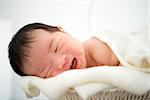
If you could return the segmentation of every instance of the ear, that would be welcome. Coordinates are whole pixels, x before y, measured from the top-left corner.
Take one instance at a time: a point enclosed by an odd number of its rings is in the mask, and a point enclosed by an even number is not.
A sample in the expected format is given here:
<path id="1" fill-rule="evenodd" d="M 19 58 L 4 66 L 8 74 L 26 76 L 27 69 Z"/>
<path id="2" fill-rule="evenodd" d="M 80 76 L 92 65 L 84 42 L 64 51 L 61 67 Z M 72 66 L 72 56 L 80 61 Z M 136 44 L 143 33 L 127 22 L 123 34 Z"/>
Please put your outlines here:
<path id="1" fill-rule="evenodd" d="M 61 26 L 57 26 L 57 27 L 61 32 L 65 32 Z"/>

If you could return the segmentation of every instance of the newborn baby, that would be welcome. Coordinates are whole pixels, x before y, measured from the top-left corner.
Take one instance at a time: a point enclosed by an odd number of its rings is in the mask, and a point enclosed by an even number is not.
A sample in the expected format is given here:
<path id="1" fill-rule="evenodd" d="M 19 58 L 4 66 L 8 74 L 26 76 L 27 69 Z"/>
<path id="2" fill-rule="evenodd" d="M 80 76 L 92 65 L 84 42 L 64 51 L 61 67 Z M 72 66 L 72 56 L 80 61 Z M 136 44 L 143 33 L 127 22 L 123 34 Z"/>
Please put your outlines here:
<path id="1" fill-rule="evenodd" d="M 26 76 L 26 75 L 42 77 L 43 78 L 47 78 L 55 76 L 65 71 L 73 69 L 79 69 L 86 68 L 94 66 L 104 66 L 102 65 L 116 66 L 120 65 L 120 63 L 118 59 L 109 46 L 98 38 L 96 37 L 92 37 L 88 40 L 82 43 L 80 42 L 64 31 L 63 31 L 61 27 L 56 27 L 40 23 L 31 23 L 21 28 L 13 37 L 9 45 L 9 55 L 10 63 L 14 71 L 18 74 L 22 76 Z"/>

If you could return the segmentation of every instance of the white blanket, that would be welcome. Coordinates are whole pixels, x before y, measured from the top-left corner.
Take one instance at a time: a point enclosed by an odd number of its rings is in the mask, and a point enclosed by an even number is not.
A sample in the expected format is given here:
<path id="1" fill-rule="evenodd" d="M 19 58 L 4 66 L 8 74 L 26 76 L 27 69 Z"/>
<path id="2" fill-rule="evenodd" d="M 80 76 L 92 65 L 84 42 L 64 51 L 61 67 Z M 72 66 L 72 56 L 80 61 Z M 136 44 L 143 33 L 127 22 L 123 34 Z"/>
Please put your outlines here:
<path id="1" fill-rule="evenodd" d="M 146 72 L 150 72 L 150 34 L 148 30 L 148 27 L 144 27 L 140 29 L 137 30 L 139 31 L 130 32 L 126 33 L 113 31 L 112 30 L 108 30 L 102 31 L 102 32 L 98 34 L 94 34 L 94 36 L 95 36 L 106 43 L 112 50 L 118 58 L 122 65 L 124 65 L 126 67 L 134 68 L 134 69 Z"/>
<path id="2" fill-rule="evenodd" d="M 123 67 L 112 67 L 106 66 L 94 67 L 86 69 L 82 69 L 70 70 L 63 73 L 55 77 L 50 78 L 46 79 L 42 79 L 37 77 L 29 76 L 24 77 L 20 77 L 19 81 L 21 86 L 25 91 L 28 97 L 36 96 L 39 95 L 40 91 L 42 91 L 48 98 L 53 100 L 59 98 L 65 94 L 68 90 L 73 89 L 84 99 L 86 99 L 90 96 L 100 91 L 114 87 L 116 87 L 127 91 L 133 93 L 140 95 L 144 94 L 146 92 L 150 89 L 150 59 L 147 36 L 148 33 L 143 34 L 141 30 L 138 34 L 137 33 L 134 37 L 132 33 L 128 34 L 121 33 L 109 31 L 106 32 L 102 32 L 101 34 L 95 35 L 97 37 L 108 44 L 123 65 Z M 140 37 L 143 36 L 145 37 Z"/>
<path id="3" fill-rule="evenodd" d="M 102 90 L 110 88 L 115 87 L 122 89 L 135 94 L 141 95 L 148 91 L 150 88 L 150 74 L 137 71 L 129 68 L 123 67 L 111 67 L 105 66 L 103 67 L 95 67 L 86 69 L 74 70 L 67 71 L 55 77 L 44 79 L 36 77 L 27 76 L 22 78 L 21 79 L 20 83 L 28 96 L 29 97 L 40 95 L 39 94 L 41 90 L 50 100 L 53 100 L 58 99 L 62 96 L 70 89 L 72 88 L 76 90 L 76 91 L 84 100 L 88 98 L 90 96 Z"/>

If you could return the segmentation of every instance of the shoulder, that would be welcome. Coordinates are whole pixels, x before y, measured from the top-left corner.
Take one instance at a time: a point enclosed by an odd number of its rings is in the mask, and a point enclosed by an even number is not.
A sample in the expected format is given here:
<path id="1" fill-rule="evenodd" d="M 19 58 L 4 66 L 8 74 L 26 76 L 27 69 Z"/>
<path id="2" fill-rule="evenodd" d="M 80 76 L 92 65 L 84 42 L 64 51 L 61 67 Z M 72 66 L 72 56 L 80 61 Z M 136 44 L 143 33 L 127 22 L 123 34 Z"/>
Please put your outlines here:
<path id="1" fill-rule="evenodd" d="M 109 46 L 104 42 L 98 38 L 96 37 L 92 37 L 91 40 L 91 45 L 90 43 L 92 50 L 92 56 L 94 57 L 98 64 L 107 65 L 116 65 L 117 62 L 118 64 L 118 60 Z"/>

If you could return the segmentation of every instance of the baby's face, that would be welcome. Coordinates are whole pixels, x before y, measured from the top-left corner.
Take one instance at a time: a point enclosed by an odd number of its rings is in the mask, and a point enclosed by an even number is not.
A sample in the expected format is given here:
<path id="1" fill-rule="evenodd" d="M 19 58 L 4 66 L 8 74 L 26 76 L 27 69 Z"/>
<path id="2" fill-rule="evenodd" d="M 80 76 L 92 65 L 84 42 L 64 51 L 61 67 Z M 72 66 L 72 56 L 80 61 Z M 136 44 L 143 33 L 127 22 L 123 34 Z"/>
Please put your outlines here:
<path id="1" fill-rule="evenodd" d="M 85 68 L 86 64 L 86 62 L 83 44 L 81 43 L 66 33 L 60 32 L 51 33 L 41 29 L 38 29 L 31 32 L 32 35 L 33 33 L 34 41 L 34 42 L 30 44 L 31 47 L 29 51 L 29 61 L 24 64 L 23 67 L 23 72 L 29 75 L 33 75 L 45 78 L 51 77 L 59 74 L 67 70 Z"/>

